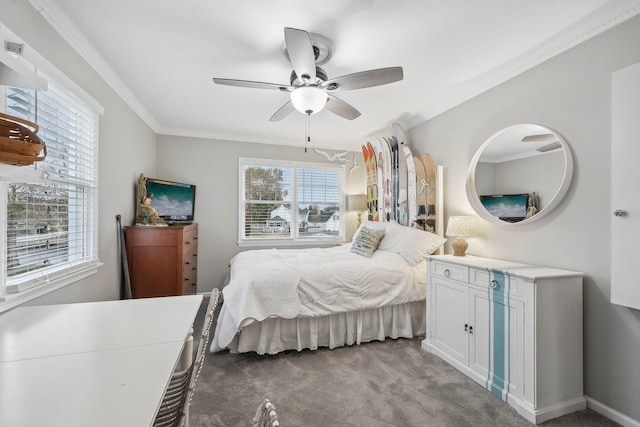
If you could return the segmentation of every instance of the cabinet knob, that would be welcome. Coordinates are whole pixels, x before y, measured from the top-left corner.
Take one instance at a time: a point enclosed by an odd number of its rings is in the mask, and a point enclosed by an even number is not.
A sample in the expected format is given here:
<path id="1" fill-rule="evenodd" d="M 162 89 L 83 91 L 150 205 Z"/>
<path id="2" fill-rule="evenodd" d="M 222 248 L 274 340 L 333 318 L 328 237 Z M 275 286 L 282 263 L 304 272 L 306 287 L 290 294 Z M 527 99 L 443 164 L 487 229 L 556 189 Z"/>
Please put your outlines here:
<path id="1" fill-rule="evenodd" d="M 619 209 L 617 209 L 613 211 L 613 215 L 617 217 L 627 216 L 627 212 L 623 210 Z"/>
<path id="2" fill-rule="evenodd" d="M 191 263 L 188 261 L 186 261 L 185 264 L 188 265 Z"/>
<path id="3" fill-rule="evenodd" d="M 450 277 L 451 275 L 451 273 L 449 269 L 445 269 L 444 272 L 443 272 L 446 277 Z"/>
<path id="4" fill-rule="evenodd" d="M 490 284 L 491 288 L 495 289 L 499 289 L 499 283 L 495 280 L 491 280 Z"/>
<path id="5" fill-rule="evenodd" d="M 473 334 L 473 326 L 470 325 L 469 328 L 469 333 L 472 334 Z"/>
<path id="6" fill-rule="evenodd" d="M 184 280 L 185 282 L 189 281 L 189 278 L 185 278 Z"/>
<path id="7" fill-rule="evenodd" d="M 467 324 L 465 324 L 464 327 L 464 331 L 467 332 L 468 330 L 469 325 Z"/>

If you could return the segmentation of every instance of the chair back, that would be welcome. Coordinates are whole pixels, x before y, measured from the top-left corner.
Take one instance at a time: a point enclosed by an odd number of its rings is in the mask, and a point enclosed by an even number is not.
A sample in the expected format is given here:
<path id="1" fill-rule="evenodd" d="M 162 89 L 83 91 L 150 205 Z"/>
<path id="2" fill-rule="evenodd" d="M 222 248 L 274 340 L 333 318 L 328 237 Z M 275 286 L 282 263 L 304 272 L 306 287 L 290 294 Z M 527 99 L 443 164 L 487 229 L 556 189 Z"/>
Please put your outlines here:
<path id="1" fill-rule="evenodd" d="M 215 311 L 219 301 L 219 291 L 217 288 L 212 290 L 203 325 L 194 363 L 194 367 L 192 372 L 187 402 L 189 406 L 195 392 L 195 386 L 199 375 L 202 369 L 210 335 L 210 332 L 214 318 Z"/>
<path id="2" fill-rule="evenodd" d="M 252 427 L 280 427 L 280 423 L 278 417 L 275 406 L 269 401 L 271 400 L 264 398 L 260 404 L 252 421 Z"/>
<path id="3" fill-rule="evenodd" d="M 165 392 L 161 405 L 153 425 L 155 427 L 175 427 L 185 425 L 188 419 L 188 408 L 195 392 L 195 385 L 203 365 L 212 324 L 216 307 L 218 303 L 219 295 L 219 289 L 214 289 L 211 294 L 208 306 L 205 315 L 195 360 L 191 360 L 187 367 L 174 373 Z M 182 352 L 188 355 L 187 357 L 191 358 L 191 350 L 193 343 L 193 339 L 191 336 L 185 343 L 185 347 Z"/>

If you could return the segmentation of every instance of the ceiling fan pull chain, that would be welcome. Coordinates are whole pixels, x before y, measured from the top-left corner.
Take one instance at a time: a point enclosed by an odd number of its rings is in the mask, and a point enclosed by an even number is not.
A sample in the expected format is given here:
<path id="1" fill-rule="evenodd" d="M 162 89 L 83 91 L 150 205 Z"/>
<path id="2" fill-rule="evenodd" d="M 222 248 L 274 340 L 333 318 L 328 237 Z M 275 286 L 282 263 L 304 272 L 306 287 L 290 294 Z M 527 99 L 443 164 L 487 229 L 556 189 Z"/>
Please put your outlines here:
<path id="1" fill-rule="evenodd" d="M 310 143 L 310 117 L 311 113 L 309 112 L 308 111 L 306 115 L 305 113 L 305 145 L 304 150 L 305 148 L 305 153 L 307 153 L 307 143 Z"/>

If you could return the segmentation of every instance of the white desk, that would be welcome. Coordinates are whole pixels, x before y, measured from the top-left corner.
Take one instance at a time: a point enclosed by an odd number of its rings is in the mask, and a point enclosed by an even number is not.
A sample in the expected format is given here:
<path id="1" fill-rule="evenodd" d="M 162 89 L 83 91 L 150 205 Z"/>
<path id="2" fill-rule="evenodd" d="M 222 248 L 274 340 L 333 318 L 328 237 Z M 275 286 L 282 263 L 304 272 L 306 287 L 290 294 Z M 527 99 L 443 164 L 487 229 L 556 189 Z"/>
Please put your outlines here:
<path id="1" fill-rule="evenodd" d="M 189 331 L 202 300 L 202 296 L 188 296 L 136 299 L 120 301 L 111 301 L 16 308 L 0 316 L 0 362 L 135 346 L 173 341 L 184 341 Z"/>
<path id="2" fill-rule="evenodd" d="M 0 316 L 0 426 L 24 427 L 39 426 L 126 426 L 137 427 L 151 425 L 202 300 L 202 296 L 173 297 L 21 308 L 16 309 Z"/>

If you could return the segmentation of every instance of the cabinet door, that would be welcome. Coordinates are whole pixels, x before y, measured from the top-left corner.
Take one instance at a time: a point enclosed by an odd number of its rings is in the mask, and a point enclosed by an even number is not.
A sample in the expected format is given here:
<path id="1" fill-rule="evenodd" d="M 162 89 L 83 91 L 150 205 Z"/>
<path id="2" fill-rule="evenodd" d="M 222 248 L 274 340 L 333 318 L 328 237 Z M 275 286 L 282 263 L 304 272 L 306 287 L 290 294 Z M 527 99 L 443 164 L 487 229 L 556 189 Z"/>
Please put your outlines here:
<path id="1" fill-rule="evenodd" d="M 612 205 L 611 232 L 611 302 L 636 309 L 640 309 L 640 281 L 636 270 L 637 252 L 635 245 L 640 236 L 640 202 L 635 191 L 631 189 L 640 179 L 640 168 L 638 168 L 638 158 L 640 154 L 640 122 L 637 118 L 640 114 L 640 62 L 612 74 L 612 129 L 611 152 L 611 201 Z"/>
<path id="2" fill-rule="evenodd" d="M 431 319 L 431 339 L 435 346 L 453 358 L 466 365 L 468 361 L 468 334 L 466 330 L 468 306 L 468 287 L 460 284 L 432 276 L 432 302 L 430 306 L 432 310 Z"/>
<path id="3" fill-rule="evenodd" d="M 132 292 L 134 298 L 141 298 L 161 296 L 173 296 L 180 295 L 180 288 L 177 286 L 176 281 L 180 274 L 179 267 L 176 261 L 178 257 L 178 247 L 174 245 L 172 246 L 132 246 L 129 257 L 130 256 Z"/>
<path id="4" fill-rule="evenodd" d="M 486 380 L 486 386 L 495 395 L 506 401 L 508 392 L 520 398 L 523 392 L 524 367 L 523 363 L 524 339 L 524 302 L 509 299 L 507 290 L 502 288 L 497 290 L 489 289 L 485 291 L 477 290 L 470 290 L 470 324 L 472 328 L 469 335 L 470 339 L 470 348 L 469 365 L 470 369 Z"/>
<path id="5" fill-rule="evenodd" d="M 489 378 L 490 368 L 490 342 L 491 338 L 490 309 L 490 301 L 488 291 L 471 290 L 469 298 L 470 302 L 470 313 L 469 313 L 471 329 L 470 335 L 470 348 L 469 365 L 470 369 L 486 380 Z"/>

